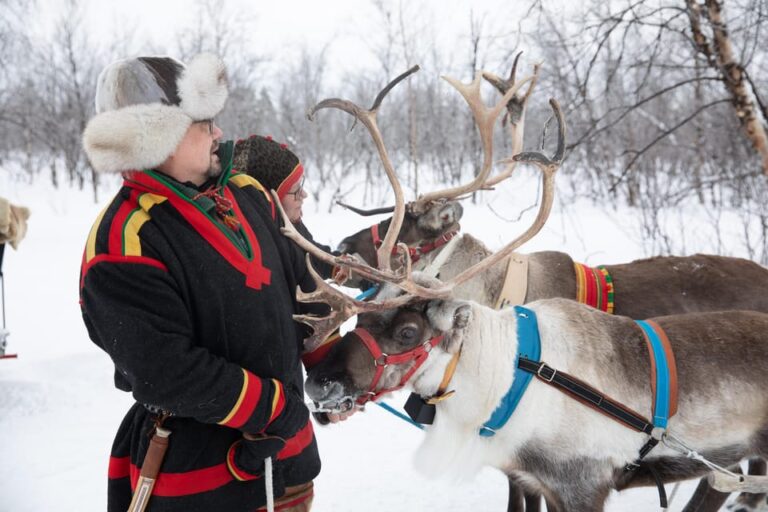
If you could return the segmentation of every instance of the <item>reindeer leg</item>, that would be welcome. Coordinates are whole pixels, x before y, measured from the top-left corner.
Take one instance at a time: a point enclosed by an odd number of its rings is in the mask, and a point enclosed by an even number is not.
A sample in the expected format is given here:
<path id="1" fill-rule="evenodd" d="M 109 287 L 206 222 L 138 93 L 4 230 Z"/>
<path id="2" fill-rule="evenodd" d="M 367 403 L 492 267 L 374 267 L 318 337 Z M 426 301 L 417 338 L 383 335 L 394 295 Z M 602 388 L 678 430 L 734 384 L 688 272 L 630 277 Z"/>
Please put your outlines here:
<path id="1" fill-rule="evenodd" d="M 526 510 L 523 500 L 524 495 L 522 487 L 517 482 L 509 478 L 508 483 L 509 494 L 507 512 L 522 512 Z"/>
<path id="2" fill-rule="evenodd" d="M 526 492 L 525 497 L 525 512 L 540 512 L 541 506 L 541 495 L 537 493 L 530 493 Z"/>

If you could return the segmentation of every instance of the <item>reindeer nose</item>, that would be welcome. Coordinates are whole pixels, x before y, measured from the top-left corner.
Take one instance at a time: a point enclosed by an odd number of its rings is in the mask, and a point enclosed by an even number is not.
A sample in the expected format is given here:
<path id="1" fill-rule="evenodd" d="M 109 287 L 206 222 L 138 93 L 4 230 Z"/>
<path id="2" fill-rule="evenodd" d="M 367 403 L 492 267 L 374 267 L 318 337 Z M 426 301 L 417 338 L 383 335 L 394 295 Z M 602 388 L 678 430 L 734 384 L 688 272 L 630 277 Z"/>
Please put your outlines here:
<path id="1" fill-rule="evenodd" d="M 319 402 L 338 400 L 344 396 L 344 387 L 342 383 L 330 376 L 321 376 L 313 378 L 311 377 L 307 380 L 305 388 L 308 396 L 313 400 Z"/>

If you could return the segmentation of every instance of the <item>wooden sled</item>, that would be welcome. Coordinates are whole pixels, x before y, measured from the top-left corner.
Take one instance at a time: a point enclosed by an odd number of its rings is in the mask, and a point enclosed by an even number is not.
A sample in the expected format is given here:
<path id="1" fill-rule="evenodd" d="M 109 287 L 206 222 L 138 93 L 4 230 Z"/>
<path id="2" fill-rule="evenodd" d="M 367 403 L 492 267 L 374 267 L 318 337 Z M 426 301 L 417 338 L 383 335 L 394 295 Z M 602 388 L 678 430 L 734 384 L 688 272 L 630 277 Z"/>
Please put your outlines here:
<path id="1" fill-rule="evenodd" d="M 721 492 L 727 492 L 768 493 L 768 476 L 762 475 L 745 475 L 737 474 L 733 476 L 718 472 L 713 472 L 708 475 L 708 481 L 711 487 Z"/>

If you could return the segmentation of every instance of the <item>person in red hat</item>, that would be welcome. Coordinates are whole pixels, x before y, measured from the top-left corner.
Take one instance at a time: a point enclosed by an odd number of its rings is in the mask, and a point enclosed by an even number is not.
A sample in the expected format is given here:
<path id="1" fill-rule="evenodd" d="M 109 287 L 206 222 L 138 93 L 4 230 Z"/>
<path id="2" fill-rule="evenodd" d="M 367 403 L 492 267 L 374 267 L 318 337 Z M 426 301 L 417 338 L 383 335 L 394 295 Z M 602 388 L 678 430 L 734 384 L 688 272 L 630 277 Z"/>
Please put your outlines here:
<path id="1" fill-rule="evenodd" d="M 278 143 L 269 136 L 252 135 L 248 138 L 240 140 L 235 144 L 233 166 L 236 170 L 247 174 L 257 180 L 268 190 L 275 190 L 288 217 L 302 236 L 328 253 L 340 254 L 327 246 L 316 242 L 314 238 L 303 222 L 303 203 L 308 195 L 304 188 L 306 178 L 303 166 L 298 156 L 283 143 Z M 335 275 L 336 269 L 327 263 L 313 259 L 313 265 L 322 277 L 329 279 Z"/>

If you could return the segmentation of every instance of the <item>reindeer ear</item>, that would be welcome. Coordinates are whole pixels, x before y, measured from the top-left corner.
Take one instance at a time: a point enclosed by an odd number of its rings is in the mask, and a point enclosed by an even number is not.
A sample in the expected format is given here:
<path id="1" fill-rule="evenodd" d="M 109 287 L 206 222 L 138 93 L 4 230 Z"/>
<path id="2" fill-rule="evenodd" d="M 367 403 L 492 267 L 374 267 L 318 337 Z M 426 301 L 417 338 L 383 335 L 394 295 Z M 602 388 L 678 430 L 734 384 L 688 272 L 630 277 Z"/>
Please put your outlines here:
<path id="1" fill-rule="evenodd" d="M 464 335 L 463 331 L 469 323 L 472 317 L 472 309 L 469 303 L 465 301 L 455 300 L 434 300 L 429 302 L 426 313 L 431 325 L 435 330 L 443 332 L 445 336 L 444 340 L 441 344 L 442 348 L 450 353 L 457 349 Z"/>
<path id="2" fill-rule="evenodd" d="M 454 311 L 453 320 L 453 329 L 461 330 L 465 328 L 469 323 L 472 317 L 472 312 L 471 308 L 469 304 L 464 303 L 460 306 Z"/>

